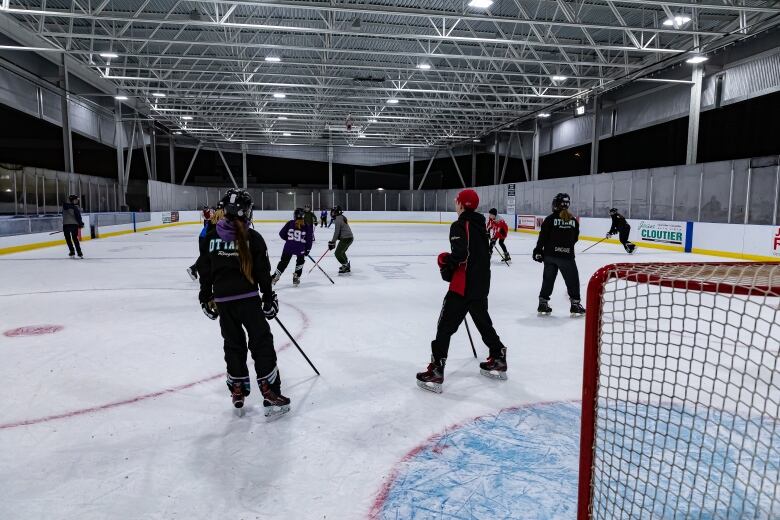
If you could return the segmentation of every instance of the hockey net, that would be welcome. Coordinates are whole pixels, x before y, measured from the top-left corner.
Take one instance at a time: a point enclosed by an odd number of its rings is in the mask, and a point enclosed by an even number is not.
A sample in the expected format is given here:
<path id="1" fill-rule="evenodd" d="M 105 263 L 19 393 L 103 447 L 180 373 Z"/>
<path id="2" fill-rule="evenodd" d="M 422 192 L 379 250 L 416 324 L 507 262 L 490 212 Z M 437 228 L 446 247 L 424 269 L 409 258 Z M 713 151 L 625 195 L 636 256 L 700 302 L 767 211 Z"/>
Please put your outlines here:
<path id="1" fill-rule="evenodd" d="M 578 519 L 607 519 L 780 518 L 780 324 L 777 317 L 780 300 L 780 263 L 656 263 L 652 264 L 616 264 L 600 269 L 589 282 L 585 342 Z"/>

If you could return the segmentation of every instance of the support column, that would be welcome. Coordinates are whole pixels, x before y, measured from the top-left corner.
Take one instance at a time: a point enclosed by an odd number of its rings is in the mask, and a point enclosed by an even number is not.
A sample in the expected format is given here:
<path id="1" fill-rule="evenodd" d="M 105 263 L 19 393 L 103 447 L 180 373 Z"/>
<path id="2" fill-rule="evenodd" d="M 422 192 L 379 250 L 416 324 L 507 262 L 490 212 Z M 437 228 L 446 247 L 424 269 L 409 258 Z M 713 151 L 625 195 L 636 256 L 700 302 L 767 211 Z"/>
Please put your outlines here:
<path id="1" fill-rule="evenodd" d="M 176 183 L 175 164 L 175 138 L 173 134 L 169 134 L 169 158 L 170 180 L 171 185 Z"/>
<path id="2" fill-rule="evenodd" d="M 409 189 L 411 192 L 414 188 L 414 149 L 409 147 Z"/>
<path id="3" fill-rule="evenodd" d="M 702 83 L 704 71 L 703 64 L 695 64 L 693 67 L 691 93 L 690 99 L 689 120 L 686 161 L 686 164 L 695 164 L 697 161 L 697 155 L 699 131 L 699 124 L 701 103 Z"/>
<path id="4" fill-rule="evenodd" d="M 247 189 L 248 185 L 247 159 L 246 146 L 245 144 L 242 144 L 242 183 L 243 189 Z"/>
<path id="5" fill-rule="evenodd" d="M 154 180 L 158 180 L 157 171 L 157 138 L 156 129 L 153 122 L 150 126 L 150 139 L 151 167 L 152 177 Z"/>
<path id="6" fill-rule="evenodd" d="M 69 82 L 67 64 L 67 53 L 61 53 L 61 61 L 59 69 L 60 78 L 59 85 L 63 92 L 61 96 L 62 132 L 63 138 L 63 149 L 64 167 L 67 172 L 74 172 L 72 141 L 71 129 L 69 113 Z"/>
<path id="7" fill-rule="evenodd" d="M 500 154 L 499 153 L 499 136 L 498 132 L 494 132 L 494 153 L 493 176 L 493 185 L 499 184 L 498 183 Z"/>
<path id="8" fill-rule="evenodd" d="M 534 124 L 533 144 L 532 151 L 532 169 L 531 176 L 533 181 L 539 180 L 539 161 L 540 139 L 540 125 L 537 117 Z"/>
<path id="9" fill-rule="evenodd" d="M 125 172 L 124 149 L 124 131 L 121 119 L 121 102 L 115 101 L 114 115 L 115 123 L 115 138 L 114 142 L 115 146 L 117 165 L 117 178 L 119 186 L 119 191 L 117 203 L 120 206 L 126 206 L 126 185 Z"/>
<path id="10" fill-rule="evenodd" d="M 476 169 L 476 143 L 472 143 L 471 166 L 471 187 L 475 187 L 477 183 L 476 178 L 477 174 Z"/>
<path id="11" fill-rule="evenodd" d="M 599 154 L 599 123 L 601 110 L 601 100 L 597 94 L 594 98 L 594 109 L 592 126 L 591 131 L 591 151 L 590 174 L 593 175 L 598 173 Z"/>
<path id="12" fill-rule="evenodd" d="M 332 144 L 328 144 L 328 188 L 332 193 L 333 187 L 333 148 Z"/>

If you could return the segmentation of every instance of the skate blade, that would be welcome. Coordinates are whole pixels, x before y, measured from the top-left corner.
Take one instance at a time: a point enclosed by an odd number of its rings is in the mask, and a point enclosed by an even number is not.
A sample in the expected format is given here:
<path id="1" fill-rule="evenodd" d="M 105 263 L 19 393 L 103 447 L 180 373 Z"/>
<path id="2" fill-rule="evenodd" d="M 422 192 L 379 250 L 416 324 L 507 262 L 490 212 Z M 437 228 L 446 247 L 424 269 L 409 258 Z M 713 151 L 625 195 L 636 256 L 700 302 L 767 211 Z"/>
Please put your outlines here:
<path id="1" fill-rule="evenodd" d="M 241 407 L 239 408 L 235 408 L 235 415 L 238 417 L 244 417 L 246 412 L 245 408 Z"/>
<path id="2" fill-rule="evenodd" d="M 480 368 L 480 373 L 484 376 L 492 379 L 501 380 L 506 380 L 508 379 L 506 371 L 502 372 L 496 370 L 490 371 Z"/>
<path id="3" fill-rule="evenodd" d="M 577 318 L 585 316 L 585 313 L 572 313 L 569 315 L 573 318 Z"/>
<path id="4" fill-rule="evenodd" d="M 417 386 L 422 389 L 438 394 L 442 393 L 442 385 L 438 383 L 426 382 L 421 381 L 417 380 Z"/>
<path id="5" fill-rule="evenodd" d="M 284 405 L 282 406 L 275 406 L 265 407 L 264 411 L 264 415 L 267 421 L 273 421 L 279 418 L 290 411 L 290 405 Z"/>
<path id="6" fill-rule="evenodd" d="M 551 312 L 537 312 L 538 316 L 543 317 L 550 316 L 551 314 Z"/>

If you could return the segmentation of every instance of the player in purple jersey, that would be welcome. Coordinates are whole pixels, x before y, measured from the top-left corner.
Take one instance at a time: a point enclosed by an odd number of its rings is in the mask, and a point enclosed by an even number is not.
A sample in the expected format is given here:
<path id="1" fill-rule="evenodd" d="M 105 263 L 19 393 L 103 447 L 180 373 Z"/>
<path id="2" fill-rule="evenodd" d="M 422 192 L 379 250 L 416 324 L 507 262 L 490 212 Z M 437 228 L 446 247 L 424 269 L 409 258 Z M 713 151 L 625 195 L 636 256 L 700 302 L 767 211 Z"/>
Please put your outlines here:
<path id="1" fill-rule="evenodd" d="M 306 256 L 308 256 L 314 240 L 314 234 L 313 225 L 305 223 L 304 217 L 305 213 L 303 209 L 297 208 L 294 212 L 294 219 L 286 223 L 279 233 L 280 236 L 285 242 L 282 255 L 272 280 L 273 284 L 276 284 L 287 267 L 293 255 L 296 255 L 296 265 L 293 277 L 293 284 L 297 286 L 300 282 L 300 278 L 305 260 Z"/>

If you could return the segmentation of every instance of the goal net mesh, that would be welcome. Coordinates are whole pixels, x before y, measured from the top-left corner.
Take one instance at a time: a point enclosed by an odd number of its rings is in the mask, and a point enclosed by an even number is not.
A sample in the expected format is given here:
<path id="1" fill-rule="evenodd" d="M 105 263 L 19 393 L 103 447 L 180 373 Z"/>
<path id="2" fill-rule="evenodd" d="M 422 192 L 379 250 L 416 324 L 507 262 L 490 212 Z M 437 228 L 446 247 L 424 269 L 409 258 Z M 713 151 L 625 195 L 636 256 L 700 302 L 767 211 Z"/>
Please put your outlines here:
<path id="1" fill-rule="evenodd" d="M 587 435 L 585 421 L 592 421 L 590 474 L 588 515 L 598 519 L 780 518 L 780 325 L 777 320 L 780 291 L 780 264 L 703 263 L 695 264 L 619 264 L 602 269 L 590 283 L 586 339 L 586 366 L 589 354 L 593 357 L 593 393 L 583 393 L 583 435 Z"/>

